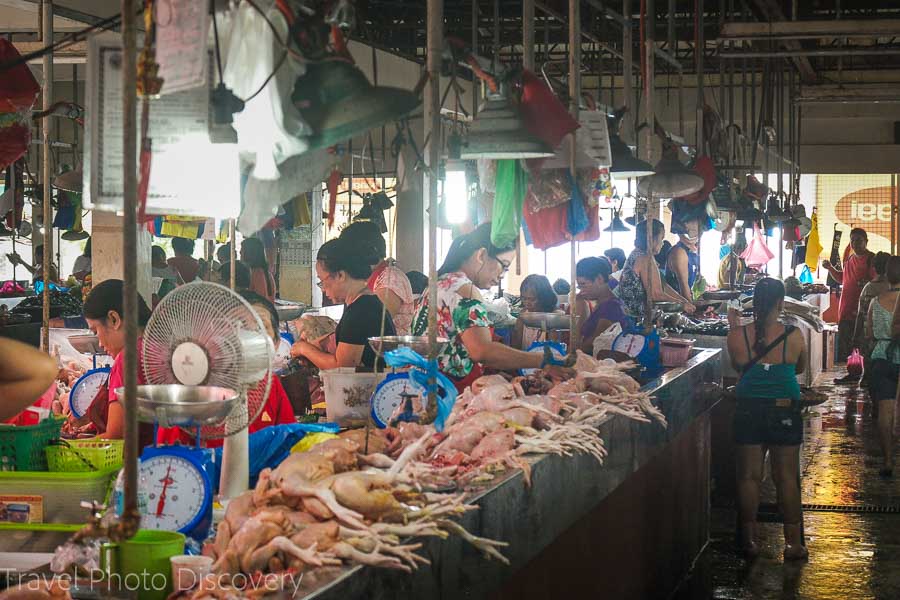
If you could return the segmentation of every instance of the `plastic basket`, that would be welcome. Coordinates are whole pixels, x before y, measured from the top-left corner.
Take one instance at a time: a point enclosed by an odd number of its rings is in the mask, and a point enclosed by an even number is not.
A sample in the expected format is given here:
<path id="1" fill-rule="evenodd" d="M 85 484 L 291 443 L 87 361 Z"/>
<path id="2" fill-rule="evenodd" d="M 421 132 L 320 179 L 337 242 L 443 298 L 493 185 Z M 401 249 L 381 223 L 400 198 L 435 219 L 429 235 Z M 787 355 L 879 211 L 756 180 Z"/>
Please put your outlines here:
<path id="1" fill-rule="evenodd" d="M 42 523 L 68 524 L 85 523 L 89 511 L 81 506 L 81 501 L 107 503 L 119 468 L 109 468 L 101 471 L 73 473 L 49 472 L 0 472 L 0 496 L 39 496 L 42 506 Z"/>
<path id="2" fill-rule="evenodd" d="M 660 354 L 663 367 L 670 368 L 683 366 L 690 357 L 691 352 L 694 346 L 695 340 L 691 339 L 668 338 L 660 339 Z"/>
<path id="3" fill-rule="evenodd" d="M 123 440 L 68 440 L 45 448 L 49 472 L 75 472 L 96 471 L 121 466 L 123 462 Z"/>
<path id="4" fill-rule="evenodd" d="M 29 426 L 0 425 L 0 471 L 47 471 L 46 455 L 44 450 L 52 440 L 59 439 L 64 418 L 49 418 L 37 425 Z"/>

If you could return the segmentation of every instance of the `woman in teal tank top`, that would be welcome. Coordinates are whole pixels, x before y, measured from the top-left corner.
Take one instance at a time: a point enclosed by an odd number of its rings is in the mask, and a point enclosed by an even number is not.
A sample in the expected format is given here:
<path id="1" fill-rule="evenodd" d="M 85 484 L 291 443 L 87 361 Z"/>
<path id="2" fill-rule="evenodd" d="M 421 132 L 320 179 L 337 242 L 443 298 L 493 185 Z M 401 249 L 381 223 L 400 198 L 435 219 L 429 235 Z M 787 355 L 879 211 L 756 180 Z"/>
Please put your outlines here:
<path id="1" fill-rule="evenodd" d="M 874 342 L 868 365 L 868 375 L 870 396 L 878 411 L 877 420 L 879 439 L 884 458 L 884 465 L 880 472 L 882 477 L 892 477 L 894 465 L 893 452 L 893 434 L 895 415 L 895 400 L 900 370 L 900 347 L 891 335 L 897 301 L 900 296 L 900 257 L 892 256 L 887 260 L 886 277 L 891 289 L 880 294 L 870 303 L 866 321 L 866 338 Z"/>
<path id="2" fill-rule="evenodd" d="M 804 339 L 800 332 L 779 322 L 784 302 L 785 288 L 781 281 L 766 277 L 757 283 L 754 293 L 754 323 L 732 329 L 728 336 L 728 348 L 733 365 L 742 374 L 736 388 L 737 402 L 734 421 L 734 439 L 737 449 L 737 480 L 742 550 L 749 559 L 759 554 L 754 538 L 765 452 L 771 453 L 773 476 L 784 521 L 785 560 L 806 559 L 807 551 L 802 542 L 802 515 L 799 479 L 799 446 L 802 442 L 803 424 L 800 408 L 800 387 L 796 376 L 803 371 L 805 348 Z"/>

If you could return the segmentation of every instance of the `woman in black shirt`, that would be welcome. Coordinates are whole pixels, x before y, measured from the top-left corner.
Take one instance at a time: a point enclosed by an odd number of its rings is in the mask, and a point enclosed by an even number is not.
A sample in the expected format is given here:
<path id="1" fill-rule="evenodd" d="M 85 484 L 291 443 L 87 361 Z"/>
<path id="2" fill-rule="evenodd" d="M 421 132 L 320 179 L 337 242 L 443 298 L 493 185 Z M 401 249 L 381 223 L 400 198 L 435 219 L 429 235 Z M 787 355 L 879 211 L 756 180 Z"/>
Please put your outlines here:
<path id="1" fill-rule="evenodd" d="M 367 286 L 367 280 L 371 273 L 369 254 L 375 251 L 358 242 L 340 238 L 324 243 L 317 253 L 316 272 L 319 279 L 318 285 L 326 296 L 336 302 L 343 302 L 345 306 L 343 315 L 336 329 L 336 350 L 333 355 L 306 341 L 297 341 L 290 350 L 293 357 L 304 356 L 320 369 L 324 370 L 342 367 L 375 367 L 376 355 L 368 343 L 368 338 L 383 335 L 389 336 L 396 335 L 394 325 L 389 312 L 385 311 L 382 303 Z"/>

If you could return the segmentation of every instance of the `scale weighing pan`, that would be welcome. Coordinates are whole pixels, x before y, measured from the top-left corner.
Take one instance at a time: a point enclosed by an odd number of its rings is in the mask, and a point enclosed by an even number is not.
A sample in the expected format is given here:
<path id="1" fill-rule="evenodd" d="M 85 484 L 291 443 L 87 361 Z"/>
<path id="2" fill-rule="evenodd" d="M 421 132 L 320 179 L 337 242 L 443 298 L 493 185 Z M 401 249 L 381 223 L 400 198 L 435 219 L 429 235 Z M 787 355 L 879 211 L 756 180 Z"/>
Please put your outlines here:
<path id="1" fill-rule="evenodd" d="M 655 302 L 653 305 L 655 309 L 663 313 L 668 314 L 675 314 L 683 312 L 683 306 L 681 303 L 673 302 Z"/>
<path id="2" fill-rule="evenodd" d="M 533 328 L 550 330 L 555 331 L 569 331 L 571 324 L 571 317 L 563 313 L 531 312 L 522 312 L 519 317 L 525 325 Z"/>
<path id="3" fill-rule="evenodd" d="M 70 345 L 78 352 L 83 354 L 102 355 L 106 354 L 105 350 L 99 345 L 99 341 L 97 336 L 93 334 L 76 334 L 68 336 L 67 339 Z"/>
<path id="4" fill-rule="evenodd" d="M 143 422 L 157 423 L 163 427 L 197 427 L 222 423 L 234 409 L 241 397 L 239 393 L 231 389 L 209 386 L 143 385 L 137 387 L 138 418 Z M 114 390 L 120 399 L 124 396 L 124 386 Z"/>
<path id="5" fill-rule="evenodd" d="M 378 357 L 381 357 L 384 352 L 388 352 L 403 347 L 408 347 L 422 356 L 427 357 L 429 353 L 429 345 L 427 336 L 377 336 L 368 338 L 368 342 Z M 442 352 L 449 340 L 440 336 L 437 340 L 437 353 Z"/>
<path id="6" fill-rule="evenodd" d="M 283 323 L 297 319 L 305 313 L 307 309 L 307 306 L 296 304 L 282 304 L 276 303 L 275 306 L 280 322 Z"/>
<path id="7" fill-rule="evenodd" d="M 725 301 L 738 298 L 743 293 L 739 290 L 718 290 L 714 291 L 710 291 L 706 292 L 701 296 L 705 299 L 716 301 Z"/>

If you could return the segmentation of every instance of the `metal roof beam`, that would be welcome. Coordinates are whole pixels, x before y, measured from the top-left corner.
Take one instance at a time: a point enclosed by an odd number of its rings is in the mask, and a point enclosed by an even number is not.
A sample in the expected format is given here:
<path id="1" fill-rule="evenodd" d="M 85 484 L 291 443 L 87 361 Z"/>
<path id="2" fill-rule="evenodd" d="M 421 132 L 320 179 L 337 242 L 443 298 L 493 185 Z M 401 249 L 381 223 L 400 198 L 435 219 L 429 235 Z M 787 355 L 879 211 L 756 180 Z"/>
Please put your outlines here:
<path id="1" fill-rule="evenodd" d="M 854 20 L 833 20 L 799 21 L 759 22 L 726 22 L 721 29 L 719 40 L 743 40 L 794 39 L 875 37 L 888 37 L 900 35 L 900 19 Z"/>

